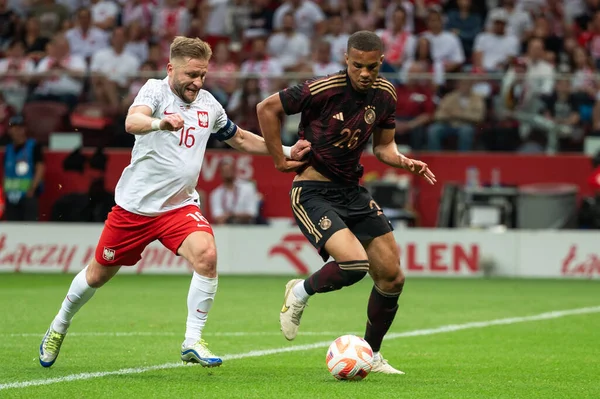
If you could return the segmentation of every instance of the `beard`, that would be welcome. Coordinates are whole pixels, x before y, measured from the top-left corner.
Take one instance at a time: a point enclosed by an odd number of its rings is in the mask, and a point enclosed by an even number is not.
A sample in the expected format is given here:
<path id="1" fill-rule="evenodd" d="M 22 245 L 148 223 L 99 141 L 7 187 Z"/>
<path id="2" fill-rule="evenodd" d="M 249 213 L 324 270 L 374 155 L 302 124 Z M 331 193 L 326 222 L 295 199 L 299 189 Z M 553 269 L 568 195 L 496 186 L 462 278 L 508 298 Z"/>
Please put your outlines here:
<path id="1" fill-rule="evenodd" d="M 174 90 L 179 97 L 186 103 L 191 103 L 196 99 L 198 92 L 199 91 L 195 91 L 193 92 L 188 90 L 188 86 L 191 86 L 189 85 L 185 85 L 178 82 L 175 82 L 173 86 L 174 86 Z"/>

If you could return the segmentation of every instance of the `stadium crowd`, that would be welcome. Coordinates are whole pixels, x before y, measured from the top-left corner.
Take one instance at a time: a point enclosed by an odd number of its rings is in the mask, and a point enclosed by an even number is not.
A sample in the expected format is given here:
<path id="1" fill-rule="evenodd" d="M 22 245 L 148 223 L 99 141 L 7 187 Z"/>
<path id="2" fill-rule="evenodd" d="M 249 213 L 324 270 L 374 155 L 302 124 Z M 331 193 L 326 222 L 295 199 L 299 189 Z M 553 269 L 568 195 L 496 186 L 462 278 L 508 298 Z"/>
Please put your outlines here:
<path id="1" fill-rule="evenodd" d="M 123 117 L 147 77 L 164 77 L 169 44 L 176 35 L 199 36 L 211 44 L 214 53 L 206 85 L 237 123 L 260 134 L 255 105 L 268 95 L 298 80 L 343 70 L 346 41 L 350 33 L 363 29 L 377 31 L 385 44 L 385 61 L 380 71 L 397 86 L 397 141 L 418 150 L 473 150 L 541 152 L 548 151 L 581 151 L 584 136 L 600 133 L 600 107 L 597 94 L 597 69 L 600 64 L 600 0 L 291 0 L 283 1 L 261 0 L 36 0 L 22 1 L 0 0 L 0 143 L 7 143 L 10 117 L 23 114 L 28 134 L 46 145 L 50 131 L 81 131 L 86 145 L 131 146 L 133 138 L 124 132 Z M 288 130 L 293 134 L 293 122 Z"/>

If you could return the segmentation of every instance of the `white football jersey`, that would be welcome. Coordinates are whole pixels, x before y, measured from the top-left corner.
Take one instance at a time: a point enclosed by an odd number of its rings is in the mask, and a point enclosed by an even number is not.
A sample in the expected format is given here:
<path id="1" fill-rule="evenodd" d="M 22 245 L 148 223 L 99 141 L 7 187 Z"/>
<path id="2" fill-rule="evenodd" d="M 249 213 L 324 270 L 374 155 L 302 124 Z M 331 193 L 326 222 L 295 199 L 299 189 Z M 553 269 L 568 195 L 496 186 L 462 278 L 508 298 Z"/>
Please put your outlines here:
<path id="1" fill-rule="evenodd" d="M 124 170 L 116 186 L 115 195 L 116 204 L 128 211 L 139 215 L 154 216 L 188 205 L 199 203 L 199 196 L 195 189 L 197 184 L 208 140 L 211 134 L 216 134 L 218 139 L 224 141 L 234 136 L 238 128 L 228 118 L 220 103 L 207 91 L 200 90 L 195 101 L 190 104 L 185 103 L 170 90 L 168 77 L 162 80 L 151 79 L 141 88 L 131 107 L 145 105 L 151 109 L 153 117 L 162 119 L 165 115 L 177 113 L 184 118 L 184 128 L 175 132 L 158 130 L 142 135 L 136 135 L 130 163 Z"/>

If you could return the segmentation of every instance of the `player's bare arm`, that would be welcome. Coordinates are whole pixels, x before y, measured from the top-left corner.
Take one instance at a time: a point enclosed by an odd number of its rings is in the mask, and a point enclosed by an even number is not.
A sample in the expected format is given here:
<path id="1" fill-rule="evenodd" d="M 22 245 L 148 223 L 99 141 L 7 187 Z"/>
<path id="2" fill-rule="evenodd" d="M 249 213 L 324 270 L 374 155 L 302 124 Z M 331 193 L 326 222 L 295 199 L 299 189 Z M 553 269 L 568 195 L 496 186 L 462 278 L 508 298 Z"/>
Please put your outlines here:
<path id="1" fill-rule="evenodd" d="M 178 113 L 167 115 L 162 119 L 152 117 L 152 111 L 148 106 L 142 105 L 131 107 L 126 118 L 125 124 L 125 128 L 128 133 L 136 135 L 143 135 L 158 130 L 173 131 L 177 131 L 183 127 L 184 122 L 182 117 Z"/>
<path id="2" fill-rule="evenodd" d="M 270 154 L 264 138 L 251 132 L 238 127 L 234 136 L 230 139 L 225 141 L 230 146 L 240 151 L 255 155 L 268 155 Z M 281 144 L 279 149 L 284 157 L 297 161 L 301 161 L 306 154 L 310 151 L 310 143 L 305 140 L 300 140 L 291 147 L 281 146 Z M 296 162 L 300 165 L 304 162 Z"/>
<path id="3" fill-rule="evenodd" d="M 430 171 L 427 164 L 421 161 L 409 158 L 399 153 L 394 139 L 395 133 L 394 129 L 380 129 L 373 134 L 373 151 L 378 160 L 390 166 L 404 169 L 421 176 L 432 185 L 436 183 L 435 175 Z"/>
<path id="4" fill-rule="evenodd" d="M 283 151 L 281 137 L 281 125 L 284 113 L 283 105 L 277 92 L 264 100 L 257 105 L 257 112 L 260 126 L 268 152 L 272 156 L 276 168 L 282 172 L 291 172 L 302 166 L 302 162 L 287 160 Z"/>

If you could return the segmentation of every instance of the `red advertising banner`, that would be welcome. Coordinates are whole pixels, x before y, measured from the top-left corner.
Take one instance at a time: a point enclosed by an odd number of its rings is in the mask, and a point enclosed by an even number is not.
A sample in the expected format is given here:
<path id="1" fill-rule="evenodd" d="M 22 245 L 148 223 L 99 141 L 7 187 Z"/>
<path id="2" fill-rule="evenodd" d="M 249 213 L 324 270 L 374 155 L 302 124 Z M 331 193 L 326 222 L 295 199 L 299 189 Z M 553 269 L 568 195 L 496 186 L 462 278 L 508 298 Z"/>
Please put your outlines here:
<path id="1" fill-rule="evenodd" d="M 479 169 L 480 180 L 484 183 L 489 182 L 494 169 L 500 170 L 502 184 L 518 185 L 536 183 L 570 183 L 580 187 L 580 194 L 589 195 L 591 190 L 587 181 L 592 172 L 592 165 L 589 157 L 580 155 L 561 155 L 557 156 L 475 153 L 462 154 L 446 153 L 425 153 L 413 156 L 425 161 L 437 176 L 438 184 L 432 187 L 420 179 L 413 179 L 413 186 L 416 190 L 415 208 L 420 218 L 420 226 L 425 227 L 435 226 L 442 187 L 445 182 L 464 182 L 467 168 L 474 166 Z M 270 157 L 248 155 L 233 151 L 207 151 L 198 184 L 198 189 L 205 193 L 203 207 L 209 211 L 207 197 L 210 192 L 221 183 L 219 173 L 219 163 L 225 159 L 234 160 L 239 177 L 256 180 L 258 190 L 264 195 L 265 217 L 292 217 L 288 195 L 294 175 L 281 173 L 275 169 Z M 48 152 L 45 156 L 46 168 L 45 189 L 40 202 L 41 220 L 49 220 L 52 204 L 63 195 L 76 191 L 86 192 L 92 177 L 98 176 L 98 172 L 87 170 L 83 173 L 63 171 L 63 162 L 68 154 L 63 152 Z M 113 191 L 124 167 L 130 162 L 130 150 L 107 150 L 106 189 Z M 366 179 L 376 179 L 391 173 L 404 175 L 404 171 L 396 170 L 379 162 L 374 156 L 366 154 L 363 158 Z"/>

